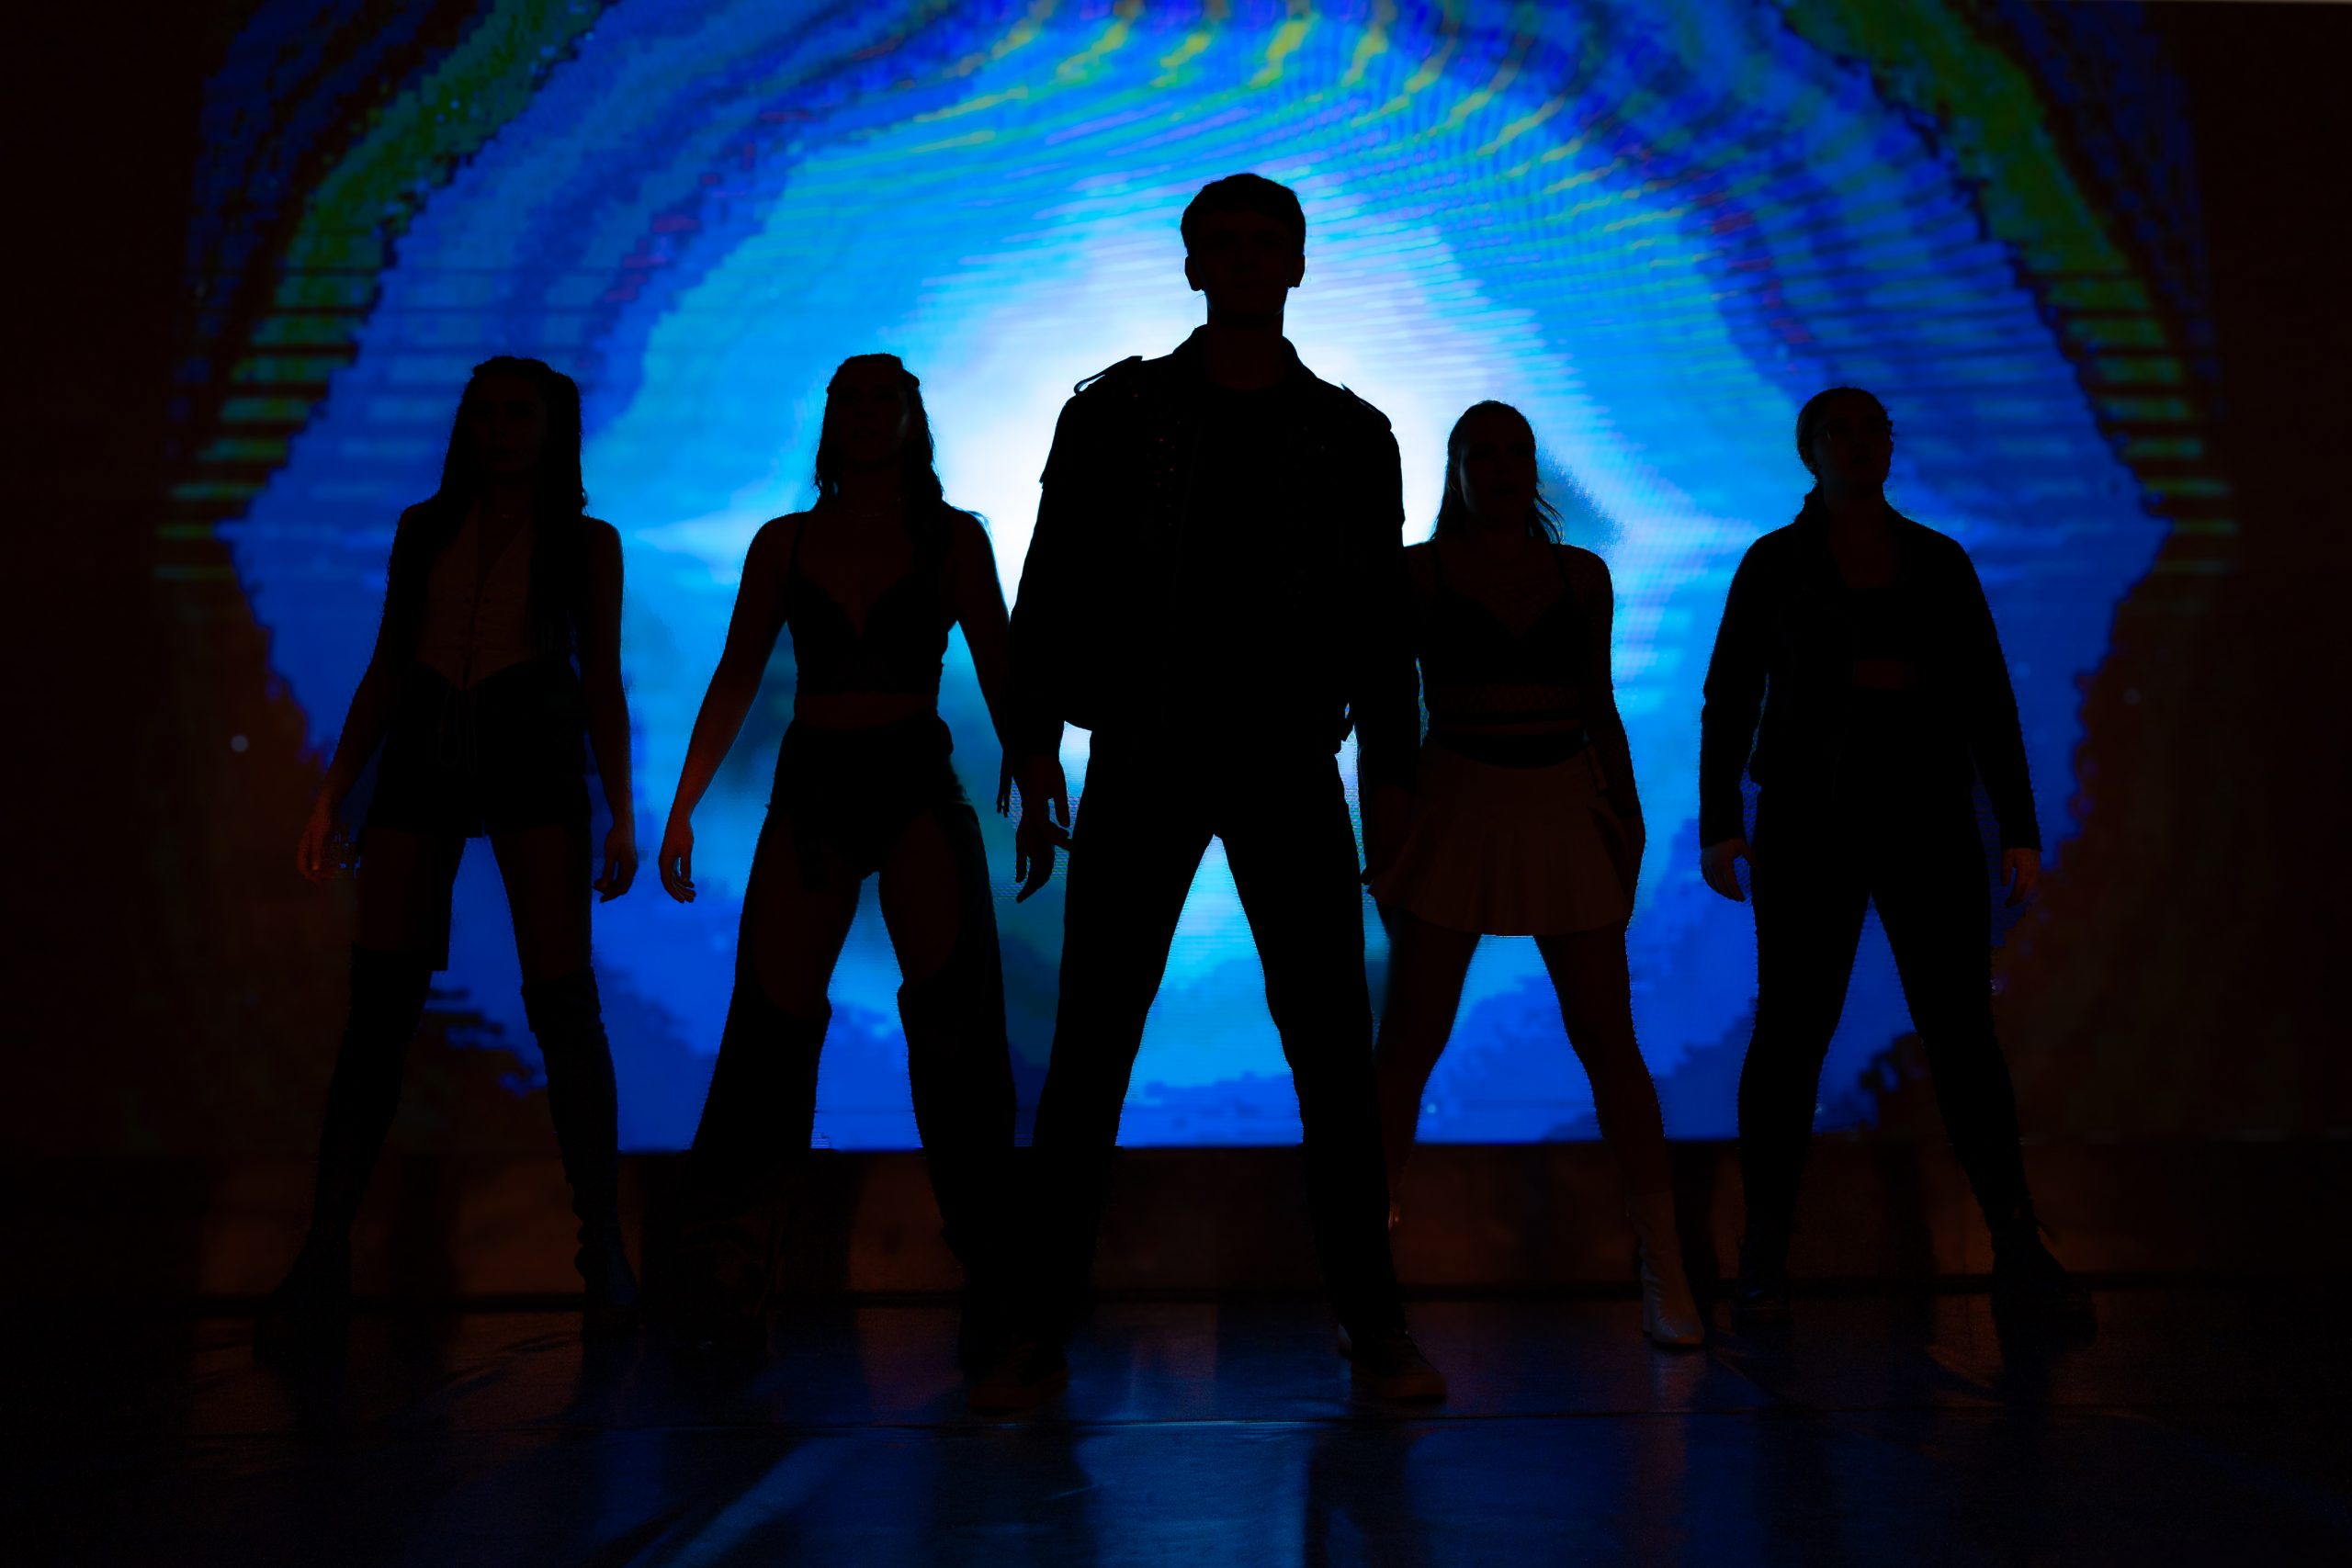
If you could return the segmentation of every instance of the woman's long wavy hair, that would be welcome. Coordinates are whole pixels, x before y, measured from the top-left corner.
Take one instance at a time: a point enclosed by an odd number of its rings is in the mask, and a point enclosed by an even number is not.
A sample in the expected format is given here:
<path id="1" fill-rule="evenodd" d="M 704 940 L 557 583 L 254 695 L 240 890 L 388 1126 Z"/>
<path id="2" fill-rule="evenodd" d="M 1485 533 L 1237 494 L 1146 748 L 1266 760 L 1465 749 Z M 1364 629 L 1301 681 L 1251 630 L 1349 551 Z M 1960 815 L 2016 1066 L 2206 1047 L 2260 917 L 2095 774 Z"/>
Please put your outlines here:
<path id="1" fill-rule="evenodd" d="M 537 473 L 534 541 L 528 595 L 528 614 L 534 641 L 569 655 L 586 592 L 586 492 L 582 469 L 582 412 L 579 388 L 573 379 L 537 359 L 499 355 L 474 367 L 453 424 L 437 491 L 412 513 L 395 539 L 387 593 L 386 621 L 395 647 L 413 648 L 422 617 L 425 583 L 433 564 L 462 527 L 469 511 L 490 480 L 467 427 L 466 407 L 486 378 L 508 375 L 529 382 L 539 392 L 547 420 Z"/>
<path id="2" fill-rule="evenodd" d="M 1490 399 L 1473 405 L 1461 415 L 1448 435 L 1444 489 L 1431 537 L 1464 533 L 1472 526 L 1468 502 L 1461 483 L 1461 460 L 1466 441 L 1466 427 L 1475 419 L 1487 412 L 1505 412 L 1527 428 L 1532 440 L 1532 423 L 1512 405 Z M 1527 517 L 1527 535 L 1555 545 L 1562 541 L 1561 515 L 1555 505 L 1543 494 L 1540 479 Z"/>
<path id="3" fill-rule="evenodd" d="M 828 384 L 826 406 L 814 466 L 814 483 L 820 503 L 836 498 L 841 488 L 842 461 L 835 431 L 837 400 L 843 375 L 853 367 L 872 362 L 886 365 L 896 376 L 908 421 L 900 454 L 900 486 L 908 517 L 913 518 L 944 504 L 943 485 L 936 472 L 933 436 L 916 376 L 893 354 L 854 355 L 842 363 Z"/>

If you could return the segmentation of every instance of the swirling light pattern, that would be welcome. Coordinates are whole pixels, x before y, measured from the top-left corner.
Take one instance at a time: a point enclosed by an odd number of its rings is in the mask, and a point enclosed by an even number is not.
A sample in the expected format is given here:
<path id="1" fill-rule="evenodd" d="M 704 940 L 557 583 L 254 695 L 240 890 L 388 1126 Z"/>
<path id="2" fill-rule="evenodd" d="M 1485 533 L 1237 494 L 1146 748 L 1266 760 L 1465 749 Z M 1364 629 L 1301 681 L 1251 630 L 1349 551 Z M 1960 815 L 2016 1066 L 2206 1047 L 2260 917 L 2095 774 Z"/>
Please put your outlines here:
<path id="1" fill-rule="evenodd" d="M 720 642 L 743 548 L 762 520 L 803 504 L 824 379 L 849 353 L 893 350 L 924 378 L 949 495 L 989 517 L 1007 584 L 1017 578 L 1055 413 L 1071 382 L 1129 353 L 1162 353 L 1199 319 L 1182 280 L 1177 212 L 1204 179 L 1249 167 L 1295 186 L 1309 215 L 1308 272 L 1289 327 L 1307 362 L 1383 407 L 1397 428 L 1418 538 L 1434 512 L 1445 428 L 1470 401 L 1501 396 L 1530 412 L 1582 541 L 1607 556 L 1617 581 L 1616 673 L 1653 829 L 1632 950 L 1643 1043 L 1679 1134 L 1724 1134 L 1754 981 L 1747 914 L 1704 893 L 1693 854 L 1697 690 L 1729 573 L 1749 540 L 1790 516 L 1806 482 L 1789 439 L 1796 404 L 1834 382 L 1872 387 L 1896 415 L 1895 502 L 1971 548 L 2004 628 L 2048 835 L 2065 837 L 2078 679 L 2101 660 L 2115 604 L 2147 570 L 2168 527 L 2227 532 L 2226 490 L 2206 467 L 2179 317 L 2064 153 L 2048 96 L 2003 37 L 1928 5 L 1892 26 L 1860 6 L 1668 5 L 788 4 L 497 4 L 455 38 L 425 39 L 282 4 L 257 12 L 207 104 L 211 157 L 191 249 L 206 313 L 187 375 L 193 443 L 175 526 L 228 534 L 242 582 L 323 747 L 367 656 L 393 516 L 430 487 L 468 367 L 494 351 L 542 355 L 582 381 L 593 508 L 623 529 L 631 570 L 624 637 L 649 849 Z M 684 1142 L 724 1015 L 738 897 L 791 686 L 787 645 L 762 707 L 697 819 L 702 901 L 680 909 L 651 886 L 599 912 L 599 969 L 641 1022 L 616 1038 L 630 1145 Z M 1214 851 L 1188 905 L 1126 1112 L 1129 1142 L 1293 1139 L 1297 1120 L 1231 883 Z M 1590 1104 L 1528 942 L 1487 943 L 1424 1113 L 1424 1136 L 1475 1141 L 1589 1134 Z M 837 976 L 819 1136 L 840 1146 L 911 1144 L 889 950 L 868 908 Z M 1825 1126 L 1868 1118 L 1865 1068 L 1906 1022 L 1891 964 L 1870 937 L 1825 1081 Z M 1034 1087 L 1049 1037 L 1060 910 L 1052 895 L 1003 914 L 1015 1054 Z M 456 981 L 489 1017 L 520 1025 L 511 941 L 486 855 L 460 878 Z M 943 694 L 970 793 L 988 799 L 997 760 L 960 643 Z M 1086 738 L 1073 734 L 1066 761 L 1082 791 Z M 993 863 L 1009 868 L 1009 831 L 990 822 Z"/>

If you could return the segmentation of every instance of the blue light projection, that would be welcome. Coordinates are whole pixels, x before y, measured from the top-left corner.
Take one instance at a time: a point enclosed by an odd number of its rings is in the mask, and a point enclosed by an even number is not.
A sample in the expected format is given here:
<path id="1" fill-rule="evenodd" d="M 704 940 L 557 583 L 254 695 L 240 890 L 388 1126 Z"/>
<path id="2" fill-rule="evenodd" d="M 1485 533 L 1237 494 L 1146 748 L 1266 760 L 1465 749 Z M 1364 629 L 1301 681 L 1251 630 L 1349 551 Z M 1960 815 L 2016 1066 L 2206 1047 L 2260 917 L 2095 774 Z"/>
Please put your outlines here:
<path id="1" fill-rule="evenodd" d="M 270 455 L 266 478 L 227 489 L 237 569 L 319 747 L 329 746 L 369 649 L 393 517 L 432 488 L 458 389 L 490 353 L 538 355 L 582 382 L 592 509 L 622 529 L 630 573 L 623 638 L 637 743 L 640 842 L 650 858 L 753 530 L 804 503 L 824 379 L 851 353 L 895 351 L 923 378 L 949 497 L 988 517 L 1007 586 L 1017 580 L 1055 416 L 1072 382 L 1131 353 L 1164 353 L 1200 319 L 1182 279 L 1177 213 L 1205 179 L 1250 168 L 1295 186 L 1308 212 L 1308 271 L 1288 326 L 1306 362 L 1385 410 L 1398 433 L 1416 539 L 1435 513 L 1445 429 L 1469 402 L 1498 396 L 1526 410 L 1617 584 L 1616 671 L 1652 832 L 1631 948 L 1642 1040 L 1677 1135 L 1726 1135 L 1755 977 L 1750 916 L 1701 886 L 1694 829 L 1698 689 L 1729 574 L 1749 541 L 1791 516 L 1807 482 L 1791 445 L 1795 407 L 1826 384 L 1871 387 L 1898 423 L 1893 499 L 1973 552 L 2005 633 L 2047 834 L 2065 838 L 2079 677 L 2101 661 L 2116 602 L 2148 568 L 2165 526 L 2110 432 L 2115 421 L 2187 424 L 2158 315 L 2094 202 L 2066 180 L 2029 81 L 1948 15 L 1920 8 L 1927 85 L 1886 66 L 1917 41 L 1813 27 L 1764 5 L 795 5 L 502 6 L 365 115 L 354 108 L 282 251 L 245 365 L 323 355 L 322 400 L 254 395 L 220 408 L 221 455 Z M 699 902 L 674 907 L 651 879 L 597 914 L 597 963 L 615 1009 L 626 1145 L 673 1148 L 689 1138 L 727 1002 L 738 899 L 789 697 L 788 639 L 763 703 L 697 817 Z M 1187 906 L 1125 1114 L 1127 1142 L 1278 1142 L 1296 1137 L 1296 1115 L 1230 878 L 1213 850 Z M 1480 952 L 1453 1045 L 1430 1087 L 1422 1135 L 1458 1142 L 1591 1135 L 1591 1109 L 1531 942 L 1492 940 Z M 818 1129 L 836 1147 L 911 1145 L 893 962 L 869 896 L 837 976 Z M 213 96 L 219 204 L 304 49 L 322 46 L 276 6 L 259 13 Z M 485 852 L 460 875 L 452 986 L 525 1039 L 503 897 Z M 1058 888 L 1001 916 L 1015 1055 L 1033 1091 L 1051 1032 Z M 1824 1082 L 1825 1125 L 1869 1113 L 1842 1090 L 1907 1022 L 1882 940 L 1870 936 Z M 969 792 L 993 796 L 994 744 L 959 640 L 942 696 Z M 2153 349 L 2116 371 L 2075 313 L 2090 289 L 2100 321 Z M 1010 877 L 1010 828 L 989 818 L 992 867 Z M 1087 738 L 1074 731 L 1065 759 L 1082 796 Z M 1940 91 L 1932 73 L 1965 70 L 1971 97 Z"/>

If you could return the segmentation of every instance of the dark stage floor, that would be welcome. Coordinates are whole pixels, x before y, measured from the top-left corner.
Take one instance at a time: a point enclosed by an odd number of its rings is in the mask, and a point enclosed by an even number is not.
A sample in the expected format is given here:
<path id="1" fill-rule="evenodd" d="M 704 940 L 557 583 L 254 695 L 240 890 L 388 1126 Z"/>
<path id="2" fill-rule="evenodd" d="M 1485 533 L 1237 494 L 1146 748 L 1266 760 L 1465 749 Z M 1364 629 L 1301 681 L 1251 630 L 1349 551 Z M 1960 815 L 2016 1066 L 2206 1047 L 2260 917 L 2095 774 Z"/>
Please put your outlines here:
<path id="1" fill-rule="evenodd" d="M 299 1368 L 255 1364 L 247 1321 L 16 1317 L 5 1386 L 13 1561 L 199 1563 L 1181 1563 L 1852 1562 L 2304 1562 L 2352 1561 L 2352 1390 L 2333 1292 L 2143 1287 L 2102 1292 L 2097 1341 L 2069 1348 L 2004 1345 L 1981 1294 L 1801 1298 L 1800 1326 L 1776 1342 L 1723 1335 L 1703 1353 L 1669 1357 L 1640 1345 L 1631 1300 L 1420 1303 L 1419 1333 L 1455 1391 L 1442 1413 L 1408 1416 L 1351 1402 L 1321 1310 L 1309 1303 L 1110 1304 L 1077 1348 L 1072 1390 L 1040 1420 L 999 1426 L 967 1416 L 950 1367 L 953 1314 L 931 1305 L 799 1312 L 778 1324 L 770 1364 L 732 1377 L 681 1361 L 652 1337 L 585 1355 L 569 1314 L 519 1312 L 359 1318 L 344 1358 Z"/>

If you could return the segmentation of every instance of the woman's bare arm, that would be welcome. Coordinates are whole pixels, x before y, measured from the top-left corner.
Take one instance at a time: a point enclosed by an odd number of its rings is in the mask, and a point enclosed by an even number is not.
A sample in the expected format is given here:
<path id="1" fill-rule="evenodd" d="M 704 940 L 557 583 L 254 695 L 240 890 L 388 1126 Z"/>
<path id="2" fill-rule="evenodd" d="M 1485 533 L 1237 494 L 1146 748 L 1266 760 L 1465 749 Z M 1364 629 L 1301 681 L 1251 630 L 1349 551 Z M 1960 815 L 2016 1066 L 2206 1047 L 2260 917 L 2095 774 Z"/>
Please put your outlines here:
<path id="1" fill-rule="evenodd" d="M 322 881 L 336 874 L 329 854 L 329 841 L 334 831 L 336 813 L 389 730 L 408 649 L 392 648 L 389 593 L 369 660 L 349 705 L 325 774 L 298 844 L 297 871 L 312 881 Z M 396 528 L 393 560 L 400 559 L 401 540 L 418 509 L 404 512 Z"/>
<path id="2" fill-rule="evenodd" d="M 1055 752 L 1036 750 L 1046 733 L 1020 712 L 1012 688 L 1009 618 L 989 537 L 976 520 L 958 514 L 950 522 L 949 578 L 951 610 L 965 632 L 980 687 L 1002 748 L 997 804 L 1000 814 L 1010 814 L 1012 784 L 1019 783 L 1023 807 L 1015 843 L 1015 878 L 1024 900 L 1049 877 L 1056 853 L 1068 847 L 1067 825 L 1069 819 L 1067 783 Z"/>
<path id="3" fill-rule="evenodd" d="M 582 519 L 588 531 L 586 608 L 580 626 L 579 652 L 590 738 L 607 803 L 616 824 L 633 823 L 628 716 L 620 665 L 620 626 L 623 589 L 622 547 L 616 528 L 597 519 Z"/>
<path id="4" fill-rule="evenodd" d="M 1586 552 L 1577 576 L 1589 602 L 1581 607 L 1588 632 L 1587 676 L 1578 698 L 1586 727 L 1601 763 L 1612 808 L 1629 826 L 1640 823 L 1641 809 L 1627 734 L 1614 697 L 1611 646 L 1613 637 L 1613 585 L 1605 562 L 1599 556 Z"/>
<path id="5" fill-rule="evenodd" d="M 638 864 L 631 773 L 630 732 L 619 657 L 622 592 L 622 551 L 617 529 L 597 519 L 582 519 L 588 531 L 586 599 L 578 643 L 589 734 L 612 819 L 604 850 L 602 872 L 594 883 L 595 891 L 607 902 L 628 891 Z"/>
<path id="6" fill-rule="evenodd" d="M 793 531 L 804 525 L 798 514 L 767 523 L 755 536 L 748 553 L 723 651 L 696 718 L 670 814 L 673 820 L 688 818 L 702 797 L 735 739 L 755 697 L 784 620 L 784 569 Z"/>

